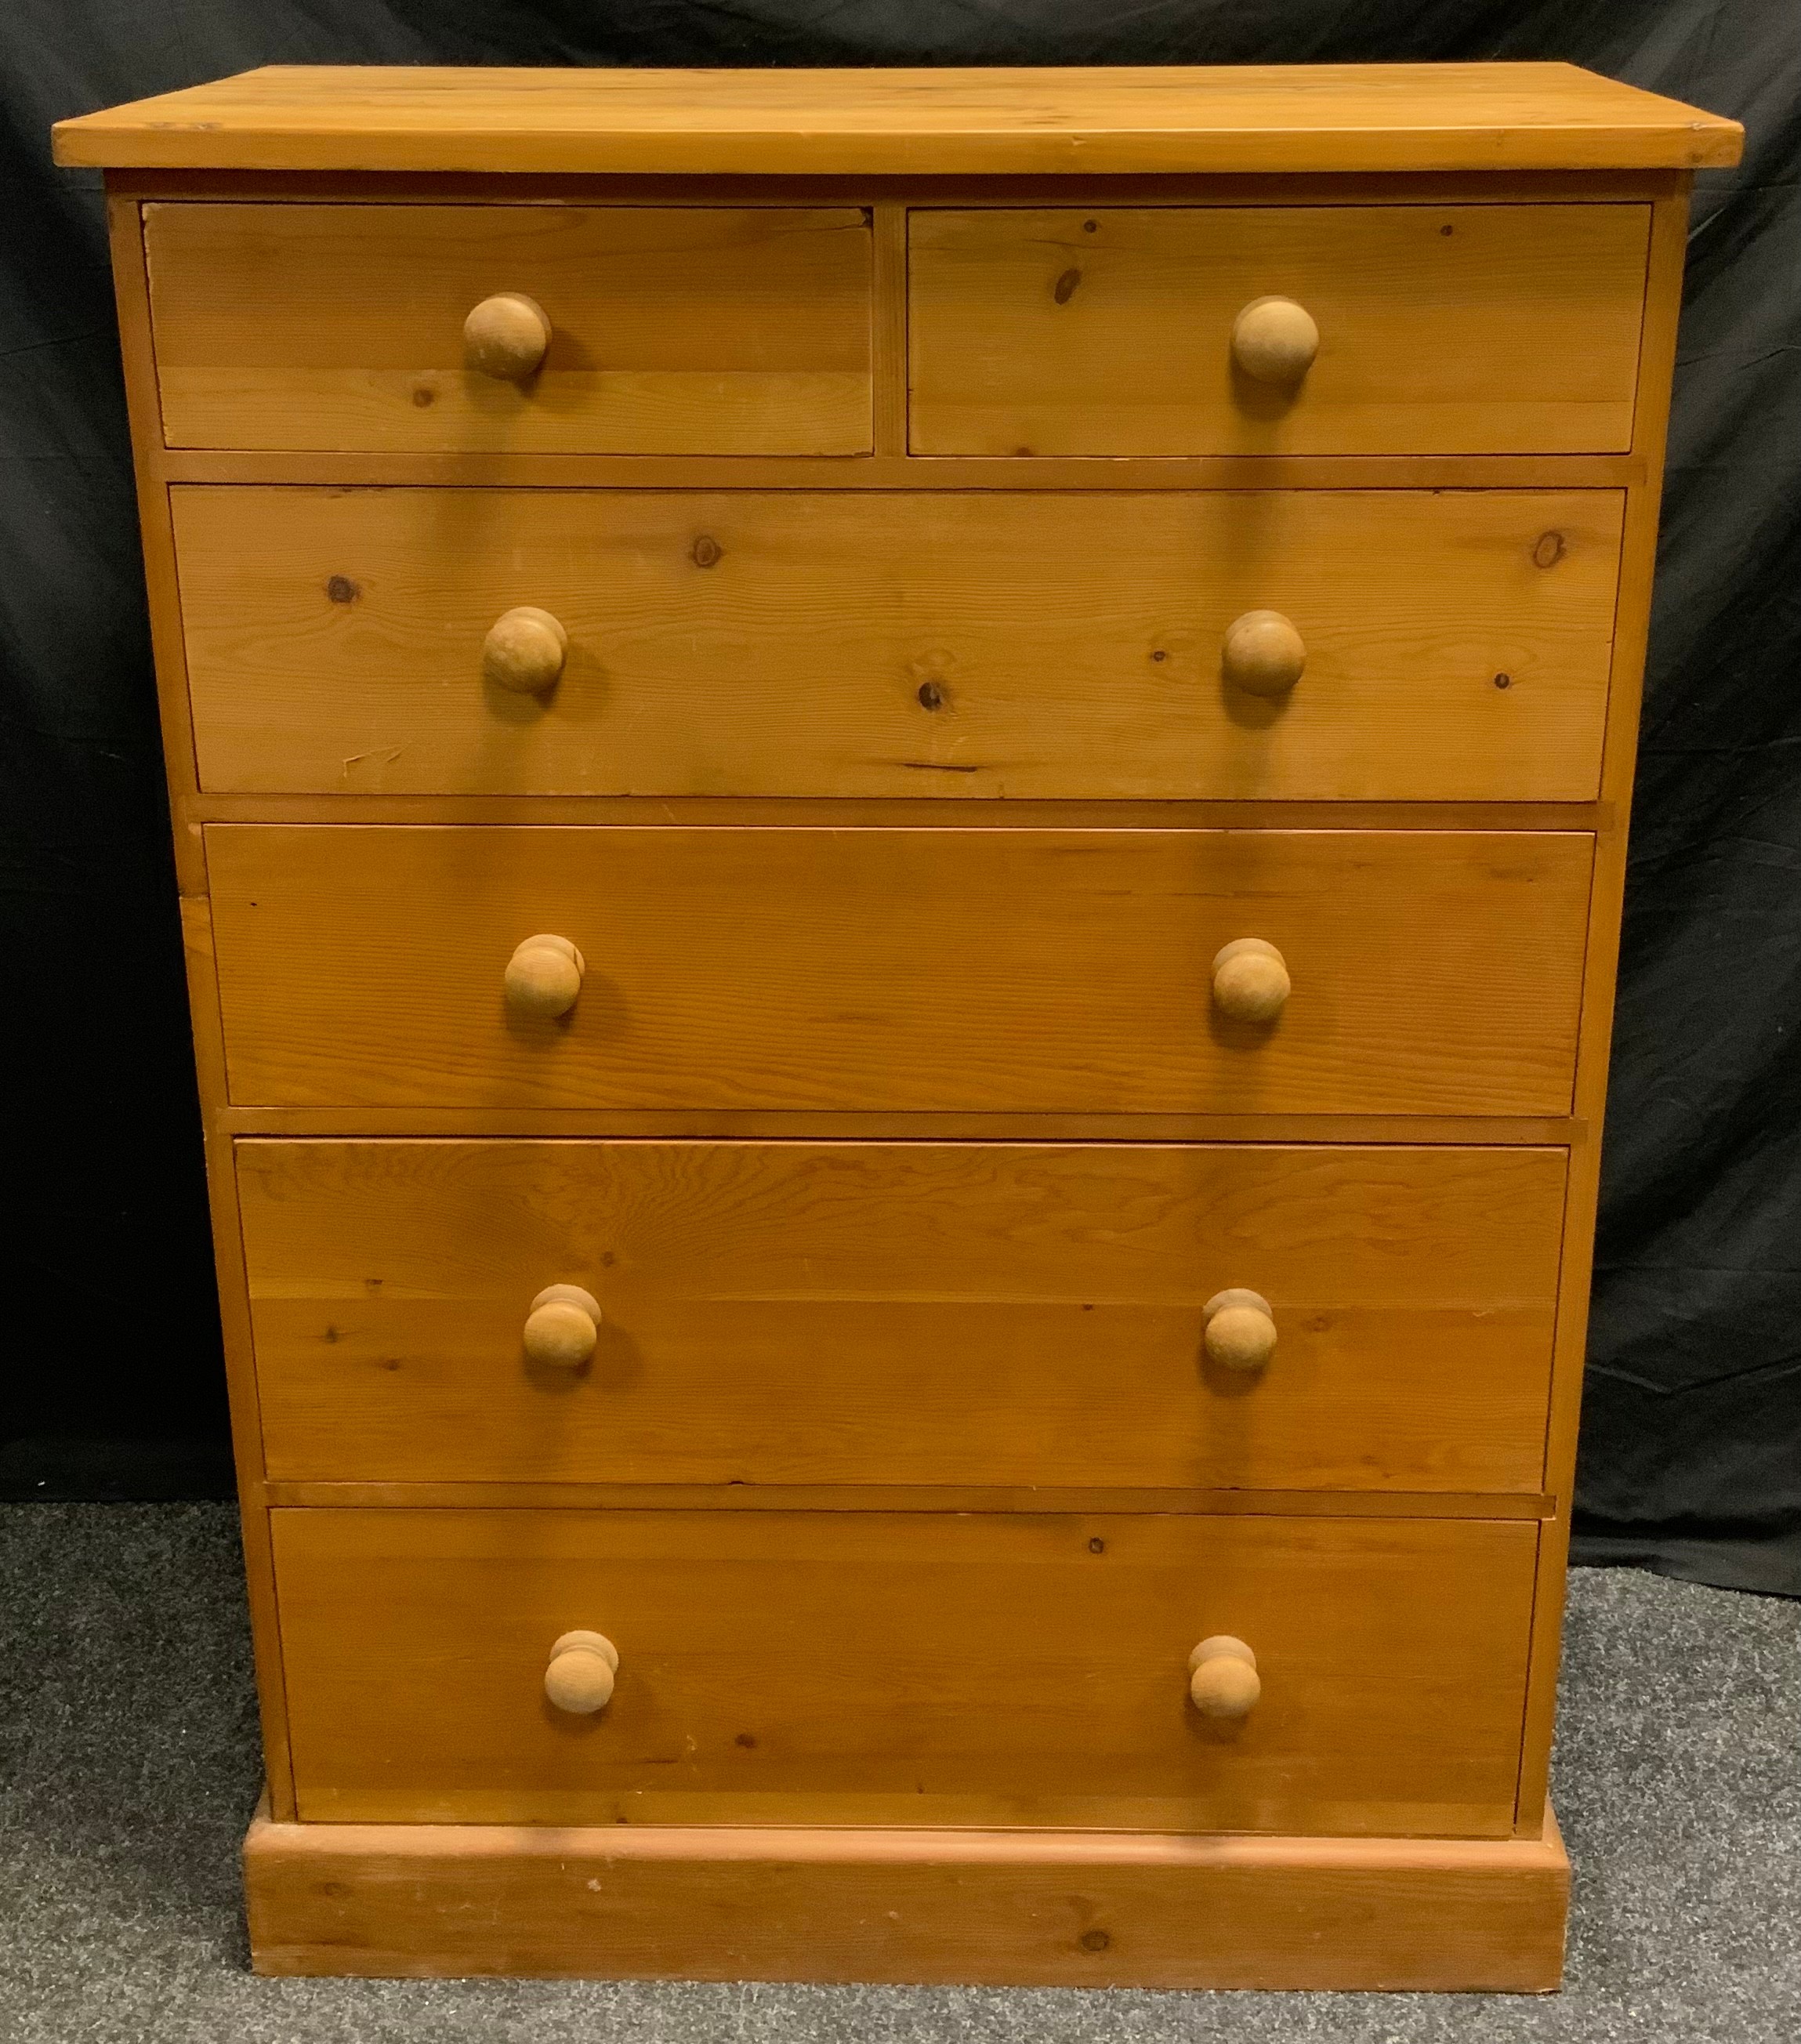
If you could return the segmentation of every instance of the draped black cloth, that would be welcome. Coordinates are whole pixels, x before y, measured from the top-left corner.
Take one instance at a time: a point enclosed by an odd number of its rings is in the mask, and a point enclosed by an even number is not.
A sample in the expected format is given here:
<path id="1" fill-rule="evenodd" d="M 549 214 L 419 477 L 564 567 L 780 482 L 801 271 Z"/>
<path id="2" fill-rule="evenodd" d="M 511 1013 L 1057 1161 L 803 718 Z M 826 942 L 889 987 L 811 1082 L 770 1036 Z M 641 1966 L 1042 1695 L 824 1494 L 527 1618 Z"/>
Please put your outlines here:
<path id="1" fill-rule="evenodd" d="M 1580 1476 L 1578 1553 L 1631 1559 L 1724 1584 L 1801 1593 L 1801 6 L 1793 0 L 1419 0 L 1384 6 L 1296 0 L 13 0 L 0 14 L 0 700 L 6 1040 L 7 1335 L 0 1358 L 0 1496 L 213 1495 L 228 1485 L 223 1385 L 148 640 L 98 174 L 53 170 L 47 134 L 53 119 L 270 63 L 755 65 L 1290 62 L 1564 58 L 1745 121 L 1749 146 L 1741 168 L 1700 178 L 1692 229 L 1634 824 Z"/>

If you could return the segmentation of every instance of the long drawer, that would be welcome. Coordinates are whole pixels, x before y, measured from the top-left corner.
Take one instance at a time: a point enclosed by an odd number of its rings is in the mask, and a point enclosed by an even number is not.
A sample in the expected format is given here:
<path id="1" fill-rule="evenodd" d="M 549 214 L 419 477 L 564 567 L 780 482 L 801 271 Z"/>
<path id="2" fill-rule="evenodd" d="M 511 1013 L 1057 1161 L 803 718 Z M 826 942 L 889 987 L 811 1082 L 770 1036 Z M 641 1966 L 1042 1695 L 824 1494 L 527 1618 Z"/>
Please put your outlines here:
<path id="1" fill-rule="evenodd" d="M 272 1515 L 281 1641 L 300 1816 L 374 1821 L 1020 1823 L 1307 1833 L 1505 1835 L 1512 1822 L 1538 1529 L 1526 1522 L 856 1513 L 278 1510 Z M 1253 1654 L 1261 1694 L 1238 1718 L 1205 1716 L 1190 1698 L 1192 1650 L 1227 1635 Z M 570 1632 L 598 1634 L 618 1657 L 611 1701 L 584 1714 L 551 1702 L 544 1676 Z M 586 1703 L 598 1695 L 592 1656 L 575 1667 Z"/>
<path id="2" fill-rule="evenodd" d="M 1563 1151 L 1529 1148 L 800 1143 L 243 1140 L 236 1154 L 267 1468 L 275 1479 L 1536 1490 L 1541 1482 L 1565 1175 Z M 1264 1300 L 1274 1354 L 1208 1342 L 1208 1305 L 1231 1289 Z M 597 1310 L 574 1342 L 533 1306 L 551 1285 L 581 1287 Z"/>
<path id="3" fill-rule="evenodd" d="M 208 826 L 205 838 L 230 1098 L 247 1105 L 1563 1115 L 1569 1110 L 1593 839 L 1583 833 L 288 826 Z M 1219 953 L 1247 937 L 1275 947 L 1293 989 L 1275 1019 L 1254 1023 L 1224 1008 Z M 549 934 L 587 969 L 567 1012 L 524 1015 L 505 997 L 517 947 Z"/>
<path id="4" fill-rule="evenodd" d="M 485 204 L 448 206 L 173 203 L 144 208 L 158 388 L 169 446 L 333 451 L 851 454 L 871 446 L 870 229 L 865 209 Z M 499 338 L 543 350 L 500 359 L 470 352 L 465 322 L 502 300 Z"/>
<path id="5" fill-rule="evenodd" d="M 201 785 L 219 792 L 618 793 L 699 795 L 1593 800 L 1599 786 L 1623 498 L 1619 491 L 1335 491 L 1118 494 L 186 488 L 171 494 Z M 522 608 L 548 613 L 567 642 L 501 686 L 486 656 Z M 1244 660 L 1247 619 L 1272 610 L 1285 621 L 1290 665 L 1270 670 Z"/>
<path id="6" fill-rule="evenodd" d="M 1641 204 L 921 209 L 909 215 L 911 444 L 915 453 L 988 455 L 1547 453 L 1622 450 L 1630 445 L 1651 213 Z M 1245 373 L 1247 358 L 1266 372 L 1273 364 L 1240 344 L 1239 316 L 1272 298 L 1289 301 L 1317 348 L 1290 354 L 1292 378 Z"/>

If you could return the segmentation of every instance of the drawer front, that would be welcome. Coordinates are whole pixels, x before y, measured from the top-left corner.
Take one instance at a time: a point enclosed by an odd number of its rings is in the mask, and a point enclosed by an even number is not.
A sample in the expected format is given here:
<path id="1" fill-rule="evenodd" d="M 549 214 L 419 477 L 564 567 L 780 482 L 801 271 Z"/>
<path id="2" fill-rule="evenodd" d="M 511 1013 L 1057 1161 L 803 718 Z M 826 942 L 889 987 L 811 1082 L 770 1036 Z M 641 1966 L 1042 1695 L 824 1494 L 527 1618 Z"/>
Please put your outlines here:
<path id="1" fill-rule="evenodd" d="M 321 450 L 850 454 L 870 448 L 870 234 L 862 209 L 174 203 L 144 209 L 156 352 L 166 443 L 171 446 Z M 535 302 L 548 323 L 548 343 L 536 371 L 516 377 L 470 366 L 464 323 L 478 305 L 517 294 Z"/>
<path id="2" fill-rule="evenodd" d="M 916 210 L 909 217 L 911 445 L 916 453 L 952 455 L 1426 454 L 1606 451 L 1630 447 L 1650 214 L 1642 204 Z M 1298 384 L 1255 381 L 1234 364 L 1234 324 L 1245 306 L 1265 298 L 1288 298 L 1304 306 L 1318 328 L 1318 353 Z"/>
<path id="3" fill-rule="evenodd" d="M 1583 833 L 601 828 L 209 825 L 205 835 L 229 1093 L 236 1105 L 1564 1115 L 1569 1111 L 1593 839 Z M 1219 949 L 1247 936 L 1277 948 L 1293 990 L 1273 1022 L 1227 1020 L 1212 974 Z M 508 1005 L 516 947 L 542 932 L 566 940 L 587 968 L 568 1011 L 546 1020 Z"/>
<path id="4" fill-rule="evenodd" d="M 1582 800 L 1598 792 L 1623 501 L 1619 492 L 1258 492 L 1124 495 L 683 493 L 180 487 L 172 495 L 201 784 L 216 791 Z M 486 678 L 484 645 L 499 619 L 521 605 L 548 611 L 566 633 L 567 649 L 533 693 Z M 1234 622 L 1258 609 L 1279 612 L 1300 636 L 1305 663 L 1299 682 L 1272 696 L 1238 686 L 1224 650 Z"/>
<path id="5" fill-rule="evenodd" d="M 1512 1821 L 1538 1528 L 1523 1522 L 783 1512 L 282 1510 L 272 1514 L 282 1653 L 300 1817 L 340 1821 L 1035 1823 L 1326 1833 L 1504 1835 Z M 1254 1652 L 1262 1694 L 1238 1720 L 1204 1716 L 1189 1699 L 1189 1655 L 1200 1640 L 1234 1635 Z M 554 1644 L 572 1630 L 601 1634 L 619 1656 L 612 1700 L 587 1716 L 553 1706 L 543 1685 Z"/>
<path id="6" fill-rule="evenodd" d="M 238 1184 L 268 1473 L 277 1479 L 1536 1490 L 1541 1485 L 1565 1158 L 1551 1149 L 757 1143 L 277 1141 L 237 1144 Z M 1275 1354 L 1259 1368 L 1207 1350 L 1205 1305 L 1232 1287 L 1261 1295 L 1275 1327 Z M 581 1286 L 600 1308 L 596 1344 L 586 1362 L 528 1317 L 551 1284 Z"/>

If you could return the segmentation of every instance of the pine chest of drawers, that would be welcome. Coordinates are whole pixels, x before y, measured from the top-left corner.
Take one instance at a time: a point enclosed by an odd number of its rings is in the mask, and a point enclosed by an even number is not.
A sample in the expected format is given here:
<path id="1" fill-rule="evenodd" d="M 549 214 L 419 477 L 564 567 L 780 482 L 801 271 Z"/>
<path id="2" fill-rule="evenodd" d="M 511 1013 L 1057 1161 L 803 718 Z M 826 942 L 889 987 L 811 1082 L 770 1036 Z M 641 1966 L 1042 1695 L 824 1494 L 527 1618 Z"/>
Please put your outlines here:
<path id="1" fill-rule="evenodd" d="M 1559 1976 L 1568 1874 L 1546 1792 L 1624 838 L 1690 171 L 1736 158 L 1734 126 L 1557 65 L 1347 71 L 830 74 L 263 71 L 66 125 L 62 159 L 106 166 L 240 1463 L 269 1789 L 246 1846 L 253 1954 L 266 1971 L 1544 1988 Z"/>

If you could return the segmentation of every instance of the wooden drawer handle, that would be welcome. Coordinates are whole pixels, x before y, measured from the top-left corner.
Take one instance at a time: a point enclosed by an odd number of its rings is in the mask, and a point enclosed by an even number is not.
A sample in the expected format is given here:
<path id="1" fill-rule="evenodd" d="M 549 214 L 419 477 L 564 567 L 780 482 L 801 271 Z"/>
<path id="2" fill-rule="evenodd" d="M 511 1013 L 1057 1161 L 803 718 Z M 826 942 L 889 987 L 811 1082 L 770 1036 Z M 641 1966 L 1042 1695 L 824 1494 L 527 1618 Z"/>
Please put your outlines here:
<path id="1" fill-rule="evenodd" d="M 531 1362 L 546 1366 L 574 1370 L 587 1362 L 595 1351 L 603 1313 L 597 1301 L 582 1287 L 556 1283 L 540 1292 L 534 1299 L 522 1335 L 525 1353 Z"/>
<path id="2" fill-rule="evenodd" d="M 1265 1368 L 1274 1354 L 1278 1334 L 1269 1302 L 1253 1290 L 1234 1288 L 1217 1293 L 1204 1307 L 1204 1344 L 1208 1358 L 1220 1367 L 1249 1373 Z"/>
<path id="3" fill-rule="evenodd" d="M 1284 296 L 1266 296 L 1250 302 L 1238 313 L 1231 332 L 1231 350 L 1235 362 L 1244 375 L 1260 382 L 1285 386 L 1296 386 L 1315 361 L 1320 341 L 1317 323 L 1303 305 Z"/>
<path id="4" fill-rule="evenodd" d="M 564 1633 L 554 1642 L 543 1679 L 545 1695 L 556 1708 L 575 1715 L 592 1715 L 605 1708 L 613 1694 L 620 1656 L 611 1640 L 595 1631 L 577 1630 Z"/>
<path id="5" fill-rule="evenodd" d="M 522 694 L 541 694 L 551 689 L 561 676 L 567 655 L 568 636 L 566 628 L 553 614 L 533 606 L 518 606 L 503 613 L 488 630 L 482 647 L 482 669 L 485 678 L 493 685 Z"/>
<path id="6" fill-rule="evenodd" d="M 576 1004 L 586 967 L 582 954 L 567 938 L 546 933 L 528 938 L 517 947 L 506 968 L 505 985 L 508 1005 L 521 1015 L 555 1018 L 566 1013 Z"/>
<path id="7" fill-rule="evenodd" d="M 1291 993 L 1290 977 L 1282 954 L 1273 945 L 1258 938 L 1241 938 L 1228 943 L 1216 954 L 1212 964 L 1212 998 L 1216 1009 L 1229 1019 L 1250 1023 L 1269 1023 L 1281 1013 Z"/>
<path id="8" fill-rule="evenodd" d="M 1306 646 L 1293 623 L 1279 612 L 1261 609 L 1243 613 L 1228 627 L 1223 644 L 1222 664 L 1225 678 L 1233 687 L 1259 697 L 1273 698 L 1288 694 L 1300 679 L 1306 662 Z"/>
<path id="9" fill-rule="evenodd" d="M 1198 1643 L 1189 1656 L 1189 1693 L 1194 1705 L 1204 1716 L 1219 1719 L 1242 1719 L 1250 1713 L 1261 1694 L 1254 1651 L 1242 1640 L 1230 1635 L 1214 1635 Z"/>
<path id="10" fill-rule="evenodd" d="M 467 314 L 463 328 L 466 360 L 470 369 L 501 381 L 524 382 L 540 369 L 550 343 L 551 328 L 549 318 L 534 299 L 519 293 L 503 293 L 484 299 Z"/>

